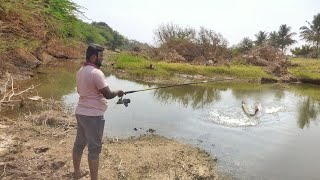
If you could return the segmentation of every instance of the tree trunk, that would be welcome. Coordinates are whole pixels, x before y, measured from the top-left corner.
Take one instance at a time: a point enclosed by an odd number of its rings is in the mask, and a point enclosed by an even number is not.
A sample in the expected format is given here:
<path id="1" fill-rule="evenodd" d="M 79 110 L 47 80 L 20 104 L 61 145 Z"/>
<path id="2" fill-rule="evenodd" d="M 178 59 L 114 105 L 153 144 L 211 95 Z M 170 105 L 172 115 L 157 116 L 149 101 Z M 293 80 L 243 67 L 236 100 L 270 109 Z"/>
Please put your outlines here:
<path id="1" fill-rule="evenodd" d="M 317 41 L 316 48 L 316 56 L 318 60 L 319 57 L 319 41 Z"/>

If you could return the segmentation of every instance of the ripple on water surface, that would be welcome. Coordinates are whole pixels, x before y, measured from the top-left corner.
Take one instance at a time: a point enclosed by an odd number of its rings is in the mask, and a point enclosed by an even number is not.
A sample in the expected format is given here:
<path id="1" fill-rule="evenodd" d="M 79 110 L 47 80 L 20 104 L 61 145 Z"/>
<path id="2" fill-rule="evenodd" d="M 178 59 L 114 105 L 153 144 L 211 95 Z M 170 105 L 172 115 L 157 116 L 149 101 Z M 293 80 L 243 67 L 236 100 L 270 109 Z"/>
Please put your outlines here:
<path id="1" fill-rule="evenodd" d="M 268 121 L 273 120 L 277 120 L 277 116 L 273 116 L 279 112 L 284 112 L 285 108 L 281 106 L 266 106 L 257 114 L 251 117 L 246 115 L 242 110 L 241 108 L 230 107 L 226 108 L 222 108 L 216 107 L 213 109 L 209 110 L 208 115 L 208 120 L 217 124 L 229 127 L 242 127 L 255 126 L 259 124 L 264 119 L 268 119 Z"/>

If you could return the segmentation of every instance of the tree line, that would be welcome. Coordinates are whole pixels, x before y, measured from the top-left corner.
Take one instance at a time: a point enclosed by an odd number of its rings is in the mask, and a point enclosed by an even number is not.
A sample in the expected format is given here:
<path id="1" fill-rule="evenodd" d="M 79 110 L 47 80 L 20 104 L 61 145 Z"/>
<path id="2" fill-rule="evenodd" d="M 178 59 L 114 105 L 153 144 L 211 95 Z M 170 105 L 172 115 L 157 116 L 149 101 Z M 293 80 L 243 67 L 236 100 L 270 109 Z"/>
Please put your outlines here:
<path id="1" fill-rule="evenodd" d="M 197 32 L 194 28 L 186 27 L 181 27 L 177 25 L 168 23 L 170 24 L 160 25 L 159 27 L 155 32 L 155 39 L 159 46 L 160 47 L 167 47 L 171 48 L 174 47 L 179 50 L 177 47 L 182 45 L 185 47 L 186 42 L 194 46 L 200 46 L 200 48 L 186 48 L 189 50 L 193 50 L 193 53 L 197 53 L 209 58 L 216 58 L 217 53 L 224 54 L 227 46 L 227 40 L 220 34 L 212 30 L 206 29 L 202 27 Z M 296 33 L 291 31 L 291 27 L 286 24 L 282 24 L 277 31 L 268 32 L 264 31 L 260 31 L 255 35 L 255 39 L 253 40 L 248 37 L 243 38 L 240 43 L 228 49 L 231 53 L 231 55 L 235 56 L 239 54 L 244 54 L 257 47 L 268 46 L 278 49 L 284 53 L 287 51 L 290 46 L 297 42 L 293 37 Z M 309 44 L 291 49 L 292 55 L 299 57 L 304 57 L 319 58 L 320 32 L 320 13 L 313 17 L 312 22 L 306 21 L 307 25 L 300 27 L 300 38 L 306 41 Z M 177 52 L 183 54 L 184 52 Z"/>
<path id="2" fill-rule="evenodd" d="M 278 31 L 273 31 L 269 33 L 264 31 L 260 31 L 255 35 L 255 39 L 251 40 L 250 38 L 246 37 L 237 45 L 232 48 L 236 53 L 238 52 L 243 53 L 247 52 L 256 46 L 269 45 L 276 48 L 282 50 L 280 51 L 285 52 L 287 48 L 297 42 L 292 37 L 298 33 L 291 32 L 291 27 L 285 24 L 280 26 Z M 290 50 L 293 55 L 299 57 L 319 58 L 320 33 L 320 13 L 313 17 L 313 20 L 310 22 L 306 21 L 308 25 L 300 27 L 300 38 L 304 40 L 309 44 L 303 45 Z"/>

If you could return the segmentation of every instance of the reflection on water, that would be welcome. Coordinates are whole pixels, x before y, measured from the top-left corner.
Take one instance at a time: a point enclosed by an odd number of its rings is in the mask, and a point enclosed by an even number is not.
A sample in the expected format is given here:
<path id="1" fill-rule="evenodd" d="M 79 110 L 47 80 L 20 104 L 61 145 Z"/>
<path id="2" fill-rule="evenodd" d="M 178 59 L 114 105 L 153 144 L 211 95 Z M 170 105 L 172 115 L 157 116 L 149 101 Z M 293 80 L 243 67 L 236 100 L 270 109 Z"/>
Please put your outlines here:
<path id="1" fill-rule="evenodd" d="M 310 122 L 313 121 L 315 122 L 318 118 L 320 113 L 320 87 L 316 85 L 308 85 L 298 86 L 298 85 L 293 88 L 292 87 L 292 91 L 299 96 L 302 97 L 302 102 L 299 102 L 299 106 L 298 113 L 299 111 L 298 119 L 298 123 L 297 121 L 298 126 L 302 129 L 310 126 Z"/>
<path id="2" fill-rule="evenodd" d="M 297 94 L 297 95 L 305 97 L 309 97 L 313 99 L 313 100 L 320 101 L 320 89 L 319 85 L 311 85 L 305 84 L 307 85 L 292 85 L 289 89 Z"/>
<path id="3" fill-rule="evenodd" d="M 299 108 L 299 113 L 298 124 L 301 129 L 302 129 L 305 127 L 309 127 L 310 123 L 310 121 L 315 121 L 317 117 L 318 113 L 319 115 L 320 110 L 319 101 L 318 103 L 314 100 L 309 97 L 305 97 Z"/>
<path id="4" fill-rule="evenodd" d="M 46 100 L 50 99 L 61 100 L 64 95 L 74 92 L 76 84 L 76 80 L 75 79 L 77 71 L 81 64 L 76 64 L 72 62 L 66 62 L 61 65 L 57 65 L 54 67 L 48 67 L 37 69 L 37 75 L 33 78 L 22 81 L 17 85 L 20 89 L 25 89 L 33 85 L 36 87 L 32 90 L 28 91 L 28 93 L 24 94 L 24 98 L 35 96 L 40 96 Z M 34 106 L 29 106 L 27 105 L 22 108 L 16 105 L 13 109 L 9 109 L 1 112 L 2 115 L 10 117 L 14 117 L 18 114 L 25 113 L 29 113 L 30 110 L 34 110 Z"/>
<path id="5" fill-rule="evenodd" d="M 73 64 L 75 63 L 65 63 L 62 65 L 60 65 L 56 67 L 51 67 L 43 69 L 45 70 L 40 69 L 38 75 L 34 78 L 21 82 L 21 86 L 23 87 L 27 87 L 31 85 L 31 84 L 36 85 L 38 85 L 35 92 L 36 95 L 40 94 L 39 95 L 46 99 L 51 98 L 59 100 L 65 95 L 72 92 L 75 88 L 76 84 L 76 73 L 79 67 L 80 66 Z"/>
<path id="6" fill-rule="evenodd" d="M 215 101 L 220 99 L 220 91 L 213 87 L 207 86 L 194 86 L 190 85 L 190 86 L 179 87 L 175 88 L 170 88 L 158 89 L 154 91 L 154 95 L 159 101 L 163 103 L 176 102 L 181 104 L 185 107 L 191 106 L 193 109 L 197 109 L 202 108 L 206 105 L 208 105 L 214 102 Z"/>

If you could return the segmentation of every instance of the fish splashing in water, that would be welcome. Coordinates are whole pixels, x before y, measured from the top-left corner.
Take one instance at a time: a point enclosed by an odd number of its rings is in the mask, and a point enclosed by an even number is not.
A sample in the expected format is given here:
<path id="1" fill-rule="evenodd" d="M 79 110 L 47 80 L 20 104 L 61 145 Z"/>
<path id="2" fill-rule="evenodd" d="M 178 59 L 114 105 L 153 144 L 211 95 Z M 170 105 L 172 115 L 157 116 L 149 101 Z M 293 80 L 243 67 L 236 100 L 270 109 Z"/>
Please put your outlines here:
<path id="1" fill-rule="evenodd" d="M 246 102 L 244 101 L 242 101 L 242 105 L 241 106 L 245 114 L 250 117 L 259 116 L 257 117 L 261 116 L 262 108 L 261 103 L 257 102 L 254 105 L 254 112 L 250 112 L 250 111 Z"/>

